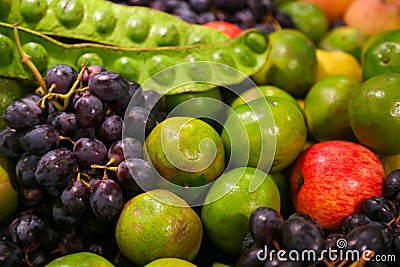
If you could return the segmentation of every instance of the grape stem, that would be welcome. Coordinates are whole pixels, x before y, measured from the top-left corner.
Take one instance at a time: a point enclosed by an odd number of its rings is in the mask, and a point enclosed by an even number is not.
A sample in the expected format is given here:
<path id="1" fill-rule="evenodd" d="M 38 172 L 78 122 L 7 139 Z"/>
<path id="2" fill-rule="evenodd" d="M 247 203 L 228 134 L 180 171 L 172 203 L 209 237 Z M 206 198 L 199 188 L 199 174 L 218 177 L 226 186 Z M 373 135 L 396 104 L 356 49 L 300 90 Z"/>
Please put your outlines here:
<path id="1" fill-rule="evenodd" d="M 28 251 L 25 251 L 24 254 L 25 259 L 24 259 L 26 263 L 29 267 L 35 267 L 30 261 L 28 257 Z"/>
<path id="2" fill-rule="evenodd" d="M 19 36 L 17 23 L 13 25 L 14 32 L 14 36 L 18 51 L 21 57 L 22 57 L 21 62 L 25 63 L 28 67 L 32 73 L 39 84 L 44 95 L 48 93 L 46 83 L 44 79 L 33 62 L 32 63 L 31 57 L 23 51 Z"/>

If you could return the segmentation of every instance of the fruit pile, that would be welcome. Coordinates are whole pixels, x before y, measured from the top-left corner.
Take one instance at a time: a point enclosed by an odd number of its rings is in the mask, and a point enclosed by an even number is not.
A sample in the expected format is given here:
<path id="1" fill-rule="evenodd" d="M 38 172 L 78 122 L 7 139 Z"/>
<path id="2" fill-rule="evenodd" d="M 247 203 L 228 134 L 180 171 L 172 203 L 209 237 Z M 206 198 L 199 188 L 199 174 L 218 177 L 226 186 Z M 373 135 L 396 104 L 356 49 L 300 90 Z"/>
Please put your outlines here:
<path id="1" fill-rule="evenodd" d="M 31 11 L 30 1 L 0 2 L 0 36 L 0 50 L 4 55 L 0 62 L 0 87 L 2 122 L 0 130 L 0 267 L 115 266 L 177 266 L 221 267 L 320 266 L 397 266 L 400 258 L 400 151 L 398 135 L 400 128 L 400 71 L 398 65 L 400 38 L 400 9 L 397 1 L 363 0 L 303 0 L 299 1 L 247 0 L 222 1 L 216 0 L 139 0 L 117 1 L 88 0 L 85 9 L 79 0 L 52 1 L 36 0 L 38 10 Z M 88 44 L 66 45 L 55 41 L 44 34 L 95 42 Z M 11 22 L 19 23 L 33 30 L 9 26 Z M 364 22 L 366 15 L 375 23 Z M 388 18 L 382 20 L 382 11 Z"/>

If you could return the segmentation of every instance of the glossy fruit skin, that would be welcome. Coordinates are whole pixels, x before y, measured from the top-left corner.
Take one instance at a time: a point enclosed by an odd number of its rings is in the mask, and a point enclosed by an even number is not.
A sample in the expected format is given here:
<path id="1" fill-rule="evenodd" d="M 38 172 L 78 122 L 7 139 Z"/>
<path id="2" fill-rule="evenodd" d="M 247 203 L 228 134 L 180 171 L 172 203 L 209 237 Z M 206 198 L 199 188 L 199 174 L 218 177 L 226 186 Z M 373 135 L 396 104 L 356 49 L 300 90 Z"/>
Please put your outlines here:
<path id="1" fill-rule="evenodd" d="M 249 231 L 249 220 L 252 212 L 258 207 L 269 207 L 279 211 L 280 209 L 280 196 L 278 188 L 271 178 L 264 172 L 254 168 L 248 167 L 242 167 L 233 169 L 225 173 L 218 178 L 211 187 L 207 195 L 201 213 L 201 218 L 208 236 L 213 244 L 225 252 L 232 255 L 238 255 L 242 252 L 241 245 L 244 238 Z M 263 181 L 254 191 L 250 191 L 250 185 L 256 181 Z"/>
<path id="2" fill-rule="evenodd" d="M 364 146 L 352 142 L 335 140 L 322 142 L 313 145 L 304 151 L 296 161 L 291 173 L 291 185 L 292 199 L 296 210 L 310 215 L 316 218 L 325 229 L 339 229 L 347 216 L 362 210 L 362 204 L 367 198 L 381 194 L 384 176 L 384 172 L 383 167 L 376 155 Z"/>
<path id="3" fill-rule="evenodd" d="M 190 261 L 194 259 L 200 247 L 203 233 L 202 225 L 200 219 L 191 207 L 182 199 L 176 195 L 166 190 L 160 189 L 155 189 L 139 195 L 133 198 L 126 203 L 116 225 L 115 235 L 118 246 L 123 254 L 133 262 L 141 266 L 159 258 L 174 257 Z"/>
<path id="4" fill-rule="evenodd" d="M 396 133 L 400 131 L 400 92 L 398 89 L 400 85 L 400 74 L 391 73 L 376 76 L 364 82 L 359 89 L 357 94 L 353 97 L 349 107 L 349 116 L 351 127 L 355 135 L 360 143 L 381 154 L 400 154 L 400 141 Z"/>
<path id="5" fill-rule="evenodd" d="M 231 23 L 222 21 L 214 21 L 206 23 L 203 25 L 212 28 L 213 28 L 222 32 L 229 36 L 230 38 L 234 38 L 240 34 L 243 30 L 237 26 Z"/>
<path id="6" fill-rule="evenodd" d="M 316 57 L 315 52 L 316 46 L 311 40 L 302 33 L 296 30 L 290 29 L 281 29 L 283 30 L 273 32 L 269 35 L 270 43 L 270 53 L 266 62 L 259 72 L 253 76 L 257 84 L 262 85 L 268 84 L 276 86 L 287 91 L 296 97 L 304 96 L 314 82 L 314 78 L 316 69 Z"/>
<path id="7" fill-rule="evenodd" d="M 103 257 L 100 256 L 96 254 L 88 252 L 77 252 L 79 253 L 74 253 L 63 256 L 56 259 L 50 262 L 47 266 L 50 267 L 57 267 L 61 266 L 70 267 L 74 266 L 77 267 L 88 267 L 96 265 L 96 266 L 101 267 L 113 267 L 114 265 Z"/>

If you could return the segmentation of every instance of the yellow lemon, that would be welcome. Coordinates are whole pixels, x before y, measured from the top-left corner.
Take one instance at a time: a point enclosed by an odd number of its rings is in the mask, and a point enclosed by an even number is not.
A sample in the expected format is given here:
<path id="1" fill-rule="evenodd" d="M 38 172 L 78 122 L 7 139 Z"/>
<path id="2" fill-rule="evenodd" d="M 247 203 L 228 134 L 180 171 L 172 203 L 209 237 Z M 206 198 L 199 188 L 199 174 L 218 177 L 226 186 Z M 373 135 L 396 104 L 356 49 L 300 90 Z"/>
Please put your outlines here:
<path id="1" fill-rule="evenodd" d="M 350 76 L 356 79 L 361 82 L 362 80 L 362 69 L 361 65 L 357 59 L 349 53 L 341 51 L 331 51 L 320 49 L 316 49 L 317 69 L 315 79 L 316 82 L 326 77 L 341 74 Z"/>

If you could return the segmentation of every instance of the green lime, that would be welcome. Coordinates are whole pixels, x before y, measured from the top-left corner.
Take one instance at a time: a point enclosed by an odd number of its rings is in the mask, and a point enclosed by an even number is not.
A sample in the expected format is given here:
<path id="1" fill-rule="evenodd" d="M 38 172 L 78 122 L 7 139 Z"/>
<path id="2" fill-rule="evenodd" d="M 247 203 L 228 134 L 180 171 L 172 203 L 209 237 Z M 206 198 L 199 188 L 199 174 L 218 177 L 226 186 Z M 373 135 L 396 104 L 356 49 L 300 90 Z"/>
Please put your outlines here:
<path id="1" fill-rule="evenodd" d="M 242 240 L 249 231 L 249 219 L 252 211 L 259 207 L 270 207 L 278 211 L 280 210 L 280 198 L 279 191 L 276 185 L 269 175 L 262 171 L 251 167 L 243 167 L 230 170 L 219 177 L 211 187 L 206 197 L 206 204 L 202 207 L 201 218 L 208 236 L 215 246 L 227 253 L 238 255 L 241 253 L 241 248 Z M 252 191 L 249 188 L 254 179 L 263 181 L 256 190 Z"/>
<path id="2" fill-rule="evenodd" d="M 349 104 L 352 98 L 357 92 L 358 88 L 361 84 L 358 80 L 353 77 L 346 75 L 336 75 L 334 76 L 329 76 L 315 83 L 308 93 L 305 98 L 304 109 L 306 115 L 306 119 L 309 130 L 312 137 L 319 141 L 323 141 L 336 139 L 355 140 L 355 138 L 350 125 L 348 113 Z"/>
<path id="3" fill-rule="evenodd" d="M 328 32 L 329 22 L 327 17 L 321 7 L 313 3 L 298 1 L 293 2 L 289 2 L 280 6 L 280 9 L 290 15 L 292 19 L 294 24 L 294 28 L 300 31 L 313 41 L 317 43 L 326 32 Z"/>
<path id="4" fill-rule="evenodd" d="M 306 141 L 307 134 L 307 130 L 304 117 L 298 106 L 286 99 L 279 97 L 268 97 L 260 98 L 239 106 L 230 113 L 224 125 L 222 136 L 225 146 L 227 157 L 230 157 L 229 162 L 232 166 L 241 167 L 245 166 L 256 167 L 264 171 L 273 173 L 278 172 L 287 167 L 293 162 L 300 153 Z"/>
<path id="5" fill-rule="evenodd" d="M 356 137 L 360 143 L 372 149 L 377 153 L 384 154 L 400 154 L 400 140 L 398 136 L 400 129 L 400 74 L 396 73 L 389 73 L 375 76 L 366 81 L 360 86 L 358 91 L 352 99 L 349 108 L 349 114 L 350 124 Z"/>
<path id="6" fill-rule="evenodd" d="M 88 252 L 79 252 L 77 253 L 69 254 L 55 259 L 49 263 L 46 267 L 94 267 L 92 266 L 101 267 L 114 267 L 114 265 L 104 258 L 96 254 Z"/>
<path id="7" fill-rule="evenodd" d="M 195 267 L 197 266 L 188 261 L 177 258 L 161 258 L 159 259 L 153 260 L 153 261 L 145 265 L 144 267 Z"/>
<path id="8" fill-rule="evenodd" d="M 352 55 L 357 59 L 360 60 L 361 50 L 364 45 L 367 41 L 370 35 L 362 31 L 357 28 L 349 26 L 341 26 L 333 29 L 326 34 L 320 41 L 318 47 L 325 50 L 340 50 L 348 53 Z"/>
<path id="9" fill-rule="evenodd" d="M 315 51 L 316 47 L 312 40 L 311 40 L 300 31 L 292 29 L 283 29 L 269 34 L 270 41 L 269 46 L 270 51 L 266 62 L 259 72 L 258 72 L 253 76 L 255 81 L 259 85 L 272 85 L 282 89 L 297 97 L 303 97 L 313 84 L 316 70 L 317 63 Z"/>
<path id="10" fill-rule="evenodd" d="M 238 106 L 256 99 L 260 97 L 269 96 L 275 96 L 284 98 L 294 103 L 301 111 L 302 109 L 297 101 L 294 97 L 284 90 L 281 89 L 275 86 L 268 85 L 264 85 L 264 86 L 253 87 L 253 88 L 248 89 L 235 99 L 231 105 L 231 108 L 234 109 Z"/>
<path id="11" fill-rule="evenodd" d="M 149 263 L 154 260 L 162 258 L 178 258 L 189 261 L 193 260 L 196 256 L 199 250 L 201 244 L 203 232 L 202 224 L 200 219 L 196 212 L 182 199 L 173 193 L 169 191 L 161 189 L 156 189 L 137 195 L 126 203 L 117 222 L 115 233 L 116 241 L 121 252 L 134 263 L 141 266 Z"/>
<path id="12" fill-rule="evenodd" d="M 0 213 L 0 224 L 6 220 L 17 210 L 18 204 L 18 194 L 12 183 L 14 178 L 13 174 L 14 172 L 14 168 L 12 162 L 7 158 L 3 156 L 0 156 L 0 208 L 1 206 Z"/>
<path id="13" fill-rule="evenodd" d="M 147 138 L 145 144 L 145 156 L 154 166 L 163 178 L 175 184 L 183 186 L 201 186 L 209 183 L 219 176 L 225 168 L 225 154 L 224 145 L 220 136 L 210 125 L 203 121 L 195 118 L 187 117 L 170 117 L 157 125 L 151 132 Z"/>
<path id="14" fill-rule="evenodd" d="M 373 39 L 368 43 L 368 47 L 366 48 L 362 58 L 362 76 L 365 81 L 372 77 L 382 74 L 387 73 L 400 73 L 400 29 L 395 30 L 387 31 L 377 37 Z"/>

